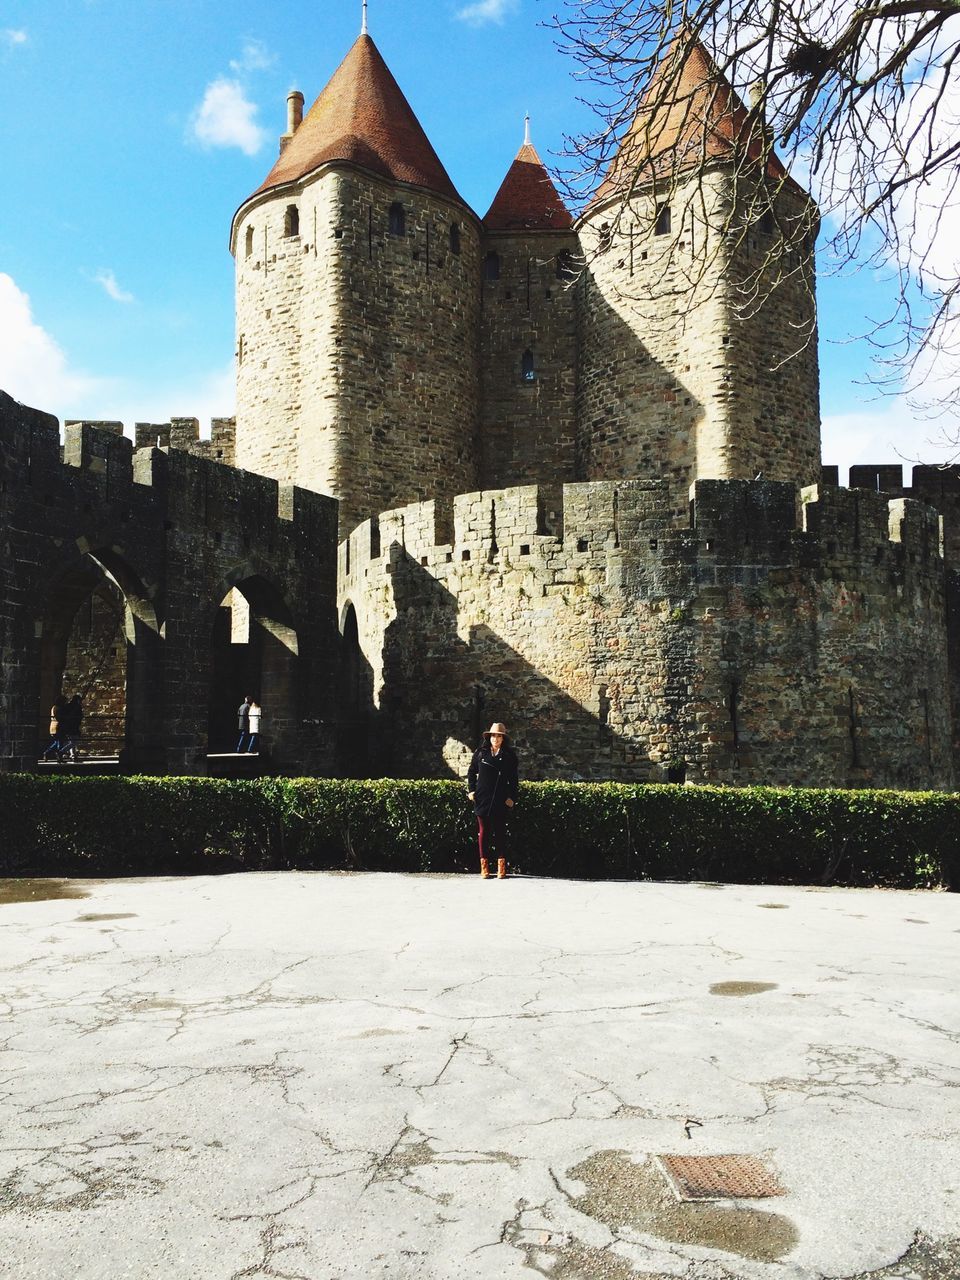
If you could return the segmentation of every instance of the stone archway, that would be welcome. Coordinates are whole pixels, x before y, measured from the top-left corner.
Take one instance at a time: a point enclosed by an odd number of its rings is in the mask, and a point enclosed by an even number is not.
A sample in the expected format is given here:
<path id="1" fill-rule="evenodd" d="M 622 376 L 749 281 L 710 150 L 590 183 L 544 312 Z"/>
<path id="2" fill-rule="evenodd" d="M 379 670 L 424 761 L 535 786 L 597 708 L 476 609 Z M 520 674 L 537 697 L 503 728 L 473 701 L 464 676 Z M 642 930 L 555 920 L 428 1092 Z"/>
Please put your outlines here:
<path id="1" fill-rule="evenodd" d="M 338 717 L 340 725 L 340 746 L 341 770 L 347 777 L 368 777 L 371 769 L 371 733 L 373 713 L 373 690 L 372 671 L 360 645 L 357 614 L 353 602 L 347 601 L 341 610 L 340 619 L 341 643 L 341 675 L 338 693 Z"/>
<path id="2" fill-rule="evenodd" d="M 133 570 L 111 550 L 86 548 L 79 559 L 63 570 L 48 589 L 39 628 L 39 672 L 38 739 L 45 743 L 50 709 L 60 693 L 80 693 L 84 708 L 82 756 L 102 761 L 115 760 L 145 768 L 156 766 L 163 746 L 158 739 L 159 653 L 159 626 L 148 593 Z"/>
<path id="3" fill-rule="evenodd" d="M 300 645 L 293 616 L 278 588 L 256 572 L 233 583 L 222 598 L 213 623 L 208 728 L 208 750 L 213 753 L 232 752 L 237 740 L 236 710 L 246 693 L 256 697 L 264 709 L 261 730 L 262 755 L 269 757 L 272 764 L 285 768 L 295 762 L 303 711 L 300 701 Z"/>

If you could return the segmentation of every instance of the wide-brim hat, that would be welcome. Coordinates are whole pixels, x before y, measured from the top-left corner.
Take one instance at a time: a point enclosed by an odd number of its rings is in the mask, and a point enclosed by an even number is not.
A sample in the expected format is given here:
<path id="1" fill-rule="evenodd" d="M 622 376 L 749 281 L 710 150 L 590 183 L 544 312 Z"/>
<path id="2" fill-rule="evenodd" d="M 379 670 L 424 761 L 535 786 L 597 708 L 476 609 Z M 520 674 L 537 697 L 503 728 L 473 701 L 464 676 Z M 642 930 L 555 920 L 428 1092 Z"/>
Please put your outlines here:
<path id="1" fill-rule="evenodd" d="M 506 727 L 502 722 L 494 722 L 491 726 L 489 730 L 485 731 L 482 735 L 484 739 L 489 739 L 494 734 L 501 734 L 505 740 L 509 739 Z"/>

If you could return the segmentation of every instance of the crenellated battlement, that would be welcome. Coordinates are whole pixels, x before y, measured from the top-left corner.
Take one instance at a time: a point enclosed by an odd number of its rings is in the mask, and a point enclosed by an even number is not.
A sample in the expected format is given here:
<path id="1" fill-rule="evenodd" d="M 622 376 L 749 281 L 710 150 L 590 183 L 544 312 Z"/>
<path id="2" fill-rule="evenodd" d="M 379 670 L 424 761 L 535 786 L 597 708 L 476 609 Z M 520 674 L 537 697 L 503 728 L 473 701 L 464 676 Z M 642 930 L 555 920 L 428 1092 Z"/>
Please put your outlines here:
<path id="1" fill-rule="evenodd" d="M 290 533 L 332 541 L 335 535 L 337 503 L 334 499 L 241 470 L 211 457 L 208 448 L 194 448 L 200 427 L 196 419 L 173 419 L 165 431 L 138 423 L 136 443 L 123 434 L 121 422 L 65 421 L 62 447 L 58 419 L 22 405 L 0 391 L 0 440 L 5 466 L 25 481 L 37 504 L 106 519 L 111 509 L 124 505 L 123 520 L 177 520 L 182 526 L 225 528 L 243 518 L 259 534 L 270 521 L 294 526 Z M 232 440 L 233 419 L 214 420 L 215 435 L 199 445 L 210 446 Z"/>
<path id="2" fill-rule="evenodd" d="M 792 485 L 775 481 L 701 480 L 691 487 L 689 527 L 678 527 L 671 514 L 669 484 L 656 480 L 519 487 L 462 494 L 446 505 L 433 500 L 387 511 L 357 527 L 339 547 L 339 571 L 346 590 L 357 589 L 372 572 L 391 572 L 390 564 L 404 558 L 442 577 L 470 572 L 469 566 L 495 566 L 498 570 L 544 567 L 559 581 L 570 571 L 603 570 L 609 581 L 611 565 L 647 568 L 666 590 L 681 588 L 683 578 L 705 585 L 714 580 L 717 567 L 750 566 L 762 571 L 793 566 L 813 568 L 905 564 L 942 569 L 943 542 L 942 519 L 933 508 L 915 499 L 858 489 L 815 486 L 799 491 Z"/>
<path id="3" fill-rule="evenodd" d="M 199 420 L 195 418 L 171 418 L 169 422 L 157 424 L 139 422 L 135 424 L 135 445 L 137 449 L 147 447 L 176 449 L 228 465 L 235 466 L 236 452 L 236 417 L 212 418 L 211 423 L 211 434 L 209 439 L 201 439 Z"/>

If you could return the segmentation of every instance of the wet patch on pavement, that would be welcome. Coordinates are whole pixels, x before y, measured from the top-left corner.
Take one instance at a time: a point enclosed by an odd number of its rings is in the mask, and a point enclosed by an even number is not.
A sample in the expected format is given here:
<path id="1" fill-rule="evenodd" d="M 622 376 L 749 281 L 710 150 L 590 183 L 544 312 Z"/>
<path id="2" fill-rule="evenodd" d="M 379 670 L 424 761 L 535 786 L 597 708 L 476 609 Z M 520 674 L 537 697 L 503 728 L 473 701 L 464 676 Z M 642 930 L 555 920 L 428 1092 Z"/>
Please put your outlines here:
<path id="1" fill-rule="evenodd" d="M 571 1201 L 573 1207 L 616 1231 L 628 1226 L 672 1243 L 717 1249 L 754 1261 L 775 1261 L 785 1256 L 797 1245 L 799 1236 L 795 1226 L 786 1216 L 732 1203 L 681 1203 L 672 1195 L 658 1169 L 649 1160 L 638 1166 L 621 1151 L 602 1151 L 568 1170 L 568 1176 L 586 1184 L 587 1194 Z"/>
<path id="2" fill-rule="evenodd" d="M 81 899 L 89 896 L 89 892 L 70 880 L 39 879 L 0 879 L 0 905 L 24 903 L 38 901 Z"/>
<path id="3" fill-rule="evenodd" d="M 515 1238 L 505 1234 L 505 1241 L 521 1251 L 525 1257 L 525 1266 L 535 1273 L 553 1280 L 676 1280 L 663 1274 L 635 1270 L 627 1259 L 607 1249 L 590 1247 L 574 1237 L 567 1237 L 563 1244 L 556 1243 L 558 1237 L 549 1232 L 532 1232 L 528 1230 Z"/>
<path id="4" fill-rule="evenodd" d="M 136 913 L 105 913 L 99 914 L 91 913 L 76 917 L 75 922 L 98 922 L 137 918 Z"/>
<path id="5" fill-rule="evenodd" d="M 773 983 L 742 981 L 726 981 L 711 984 L 709 990 L 712 995 L 742 997 L 757 994 L 776 989 L 779 984 Z"/>

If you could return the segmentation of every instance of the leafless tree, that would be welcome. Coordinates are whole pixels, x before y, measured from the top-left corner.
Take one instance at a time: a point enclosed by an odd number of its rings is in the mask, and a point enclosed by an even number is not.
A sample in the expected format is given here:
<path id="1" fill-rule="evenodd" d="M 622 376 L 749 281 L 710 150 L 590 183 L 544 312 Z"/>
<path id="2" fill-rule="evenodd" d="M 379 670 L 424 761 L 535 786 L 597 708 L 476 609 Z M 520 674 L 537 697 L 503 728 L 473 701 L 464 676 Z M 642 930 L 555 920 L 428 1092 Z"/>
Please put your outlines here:
<path id="1" fill-rule="evenodd" d="M 562 47 L 573 59 L 599 123 L 591 133 L 568 140 L 567 193 L 581 204 L 615 195 L 612 217 L 642 192 L 654 192 L 647 216 L 680 192 L 689 204 L 690 173 L 722 164 L 740 186 L 732 206 L 719 211 L 722 237 L 747 236 L 758 219 L 776 217 L 776 229 L 759 268 L 741 285 L 744 309 L 761 307 L 765 293 L 795 271 L 817 223 L 817 208 L 782 199 L 795 178 L 811 191 L 823 221 L 819 255 L 825 270 L 882 268 L 895 283 L 891 313 L 868 322 L 878 353 L 878 379 L 928 381 L 933 366 L 953 374 L 927 399 L 948 410 L 960 407 L 960 76 L 960 0 L 696 0 L 568 0 L 553 20 Z M 703 213 L 716 217 L 718 208 L 701 199 Z"/>

